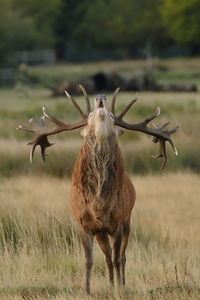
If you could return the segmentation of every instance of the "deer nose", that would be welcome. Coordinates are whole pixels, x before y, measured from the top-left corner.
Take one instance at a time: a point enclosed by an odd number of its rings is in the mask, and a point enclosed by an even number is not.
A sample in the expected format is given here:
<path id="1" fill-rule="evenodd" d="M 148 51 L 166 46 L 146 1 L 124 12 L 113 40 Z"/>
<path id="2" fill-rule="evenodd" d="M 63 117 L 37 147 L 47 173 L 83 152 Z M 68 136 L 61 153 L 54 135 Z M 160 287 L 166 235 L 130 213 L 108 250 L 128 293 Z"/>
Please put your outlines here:
<path id="1" fill-rule="evenodd" d="M 104 107 L 103 102 L 101 99 L 99 103 L 99 108 Z"/>
<path id="2" fill-rule="evenodd" d="M 97 95 L 95 98 L 95 107 L 97 108 L 101 108 L 105 107 L 106 97 L 103 95 Z"/>

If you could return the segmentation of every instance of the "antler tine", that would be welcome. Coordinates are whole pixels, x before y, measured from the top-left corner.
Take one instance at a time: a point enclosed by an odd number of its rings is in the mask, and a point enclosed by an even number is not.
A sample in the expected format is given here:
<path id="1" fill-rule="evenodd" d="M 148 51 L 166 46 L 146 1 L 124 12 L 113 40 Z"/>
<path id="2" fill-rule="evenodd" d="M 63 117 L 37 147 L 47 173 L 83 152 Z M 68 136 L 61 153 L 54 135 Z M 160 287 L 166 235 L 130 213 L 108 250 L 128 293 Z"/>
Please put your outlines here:
<path id="1" fill-rule="evenodd" d="M 178 152 L 177 149 L 174 144 L 172 140 L 171 139 L 171 138 L 168 140 L 172 147 L 174 151 L 176 156 L 178 156 Z M 181 127 L 177 126 L 176 127 L 168 131 L 169 135 L 173 134 L 174 133 L 179 130 L 179 128 Z"/>
<path id="2" fill-rule="evenodd" d="M 161 127 L 161 129 L 163 129 L 169 125 L 170 123 L 171 122 L 168 122 L 164 123 Z"/>
<path id="3" fill-rule="evenodd" d="M 115 91 L 113 95 L 112 101 L 111 104 L 111 111 L 114 115 L 115 111 L 115 103 L 117 94 L 119 93 L 120 87 L 118 87 Z"/>
<path id="4" fill-rule="evenodd" d="M 18 130 L 22 130 L 31 132 L 35 132 L 36 130 L 37 129 L 29 128 L 25 127 L 21 125 L 20 125 L 15 129 Z"/>
<path id="5" fill-rule="evenodd" d="M 74 105 L 77 110 L 81 115 L 83 118 L 84 119 L 88 118 L 87 117 L 83 112 L 79 105 L 77 103 L 65 89 L 65 93 L 68 99 L 70 99 L 70 100 Z"/>
<path id="6" fill-rule="evenodd" d="M 32 145 L 32 147 L 30 151 L 30 163 L 32 163 L 34 154 L 35 152 L 35 148 L 36 150 L 37 145 L 40 145 L 41 149 L 41 153 L 43 161 L 45 164 L 45 159 L 48 154 L 48 153 L 45 152 L 45 150 L 46 148 L 51 146 L 55 144 L 56 143 L 50 143 L 47 138 L 43 137 L 43 142 L 42 144 L 40 140 L 40 144 L 35 142 L 35 139 L 34 141 L 27 144 L 28 145 Z"/>
<path id="7" fill-rule="evenodd" d="M 122 119 L 123 117 L 128 111 L 131 107 L 138 99 L 138 94 L 136 94 L 135 98 L 130 102 L 120 114 L 118 117 L 118 119 Z"/>
<path id="8" fill-rule="evenodd" d="M 144 120 L 143 123 L 145 126 L 154 119 L 158 117 L 159 116 L 161 111 L 159 106 L 158 108 L 157 106 L 156 112 Z M 163 124 L 166 126 L 164 126 L 165 128 L 168 124 L 166 125 L 167 124 Z"/>
<path id="9" fill-rule="evenodd" d="M 162 158 L 162 162 L 160 168 L 160 170 L 164 169 L 165 166 L 167 161 L 166 148 L 165 142 L 167 142 L 163 139 L 159 139 L 155 137 L 153 139 L 154 144 L 155 143 L 159 142 L 159 148 L 160 146 L 159 152 L 160 153 L 156 155 L 152 155 L 152 158 L 159 159 L 157 158 Z"/>
<path id="10" fill-rule="evenodd" d="M 42 107 L 43 112 L 44 116 L 53 122 L 54 122 L 57 126 L 62 127 L 66 125 L 61 121 L 60 121 L 48 113 L 45 107 Z"/>
<path id="11" fill-rule="evenodd" d="M 36 146 L 36 144 L 34 145 L 33 146 L 30 151 L 30 163 L 32 163 L 35 150 Z M 27 143 L 27 145 L 31 145 L 33 143 Z M 43 156 L 42 155 L 42 157 L 43 157 Z M 44 159 L 43 160 L 44 162 Z"/>
<path id="12" fill-rule="evenodd" d="M 176 127 L 170 130 L 169 131 L 170 135 L 176 132 L 176 131 L 181 127 L 177 126 Z"/>
<path id="13" fill-rule="evenodd" d="M 87 92 L 83 86 L 81 85 L 79 85 L 79 86 L 82 91 L 85 98 L 87 108 L 88 116 L 90 114 L 91 110 L 91 108 L 89 98 Z"/>
<path id="14" fill-rule="evenodd" d="M 160 158 L 158 157 L 162 158 L 161 167 L 160 165 L 160 170 L 163 170 L 166 164 L 167 160 L 166 150 L 166 146 L 165 141 L 159 141 L 160 145 L 160 154 L 158 154 L 157 158 Z"/>

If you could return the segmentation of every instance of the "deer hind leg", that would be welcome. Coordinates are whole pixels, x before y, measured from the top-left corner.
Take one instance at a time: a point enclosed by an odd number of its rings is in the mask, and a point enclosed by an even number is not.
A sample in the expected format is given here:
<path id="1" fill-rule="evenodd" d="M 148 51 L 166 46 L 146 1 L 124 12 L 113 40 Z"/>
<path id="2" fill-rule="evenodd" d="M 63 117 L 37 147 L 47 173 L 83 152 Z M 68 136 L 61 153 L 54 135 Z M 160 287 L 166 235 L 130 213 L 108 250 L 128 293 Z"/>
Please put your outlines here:
<path id="1" fill-rule="evenodd" d="M 121 226 L 117 232 L 116 232 L 114 236 L 112 236 L 113 246 L 113 263 L 116 271 L 117 277 L 117 281 L 119 286 L 121 283 L 121 268 L 122 258 L 121 254 L 122 236 L 122 228 Z"/>
<path id="2" fill-rule="evenodd" d="M 94 239 L 92 235 L 87 234 L 82 228 L 80 231 L 80 235 L 82 243 L 84 248 L 85 256 L 86 276 L 85 287 L 87 293 L 90 294 L 90 282 L 91 272 L 93 264 L 93 239 Z"/>
<path id="3" fill-rule="evenodd" d="M 113 285 L 114 281 L 113 265 L 112 260 L 112 251 L 109 240 L 108 235 L 105 233 L 98 233 L 97 235 L 96 233 L 96 238 L 99 245 L 105 256 L 108 269 L 109 273 L 109 280 L 111 285 Z"/>
<path id="4" fill-rule="evenodd" d="M 123 285 L 125 285 L 125 273 L 126 257 L 125 253 L 127 246 L 130 233 L 130 217 L 127 222 L 124 224 L 123 225 L 123 233 L 122 237 L 121 252 L 122 261 L 121 262 L 122 281 Z"/>

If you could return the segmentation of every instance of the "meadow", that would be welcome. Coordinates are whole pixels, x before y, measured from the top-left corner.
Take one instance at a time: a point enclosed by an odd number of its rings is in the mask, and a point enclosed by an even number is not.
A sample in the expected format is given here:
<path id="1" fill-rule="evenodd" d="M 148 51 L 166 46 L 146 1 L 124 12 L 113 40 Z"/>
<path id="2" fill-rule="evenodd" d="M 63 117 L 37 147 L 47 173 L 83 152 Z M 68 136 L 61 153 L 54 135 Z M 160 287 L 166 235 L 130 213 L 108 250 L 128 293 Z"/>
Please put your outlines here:
<path id="1" fill-rule="evenodd" d="M 127 251 L 127 285 L 125 289 L 111 291 L 108 282 L 108 276 L 103 255 L 96 244 L 94 254 L 95 259 L 92 276 L 92 294 L 89 298 L 84 291 L 84 254 L 81 247 L 76 226 L 73 221 L 70 210 L 69 194 L 70 182 L 63 179 L 44 176 L 21 176 L 4 180 L 0 192 L 1 199 L 0 214 L 0 245 L 1 249 L 0 262 L 0 277 L 1 283 L 0 296 L 5 299 L 109 299 L 198 299 L 200 291 L 199 281 L 200 277 L 200 256 L 199 252 L 200 242 L 199 229 L 200 225 L 199 210 L 199 176 L 189 173 L 177 173 L 164 175 L 134 176 L 132 179 L 137 189 L 137 199 L 132 218 L 130 242 Z"/>
<path id="2" fill-rule="evenodd" d="M 15 90 L 8 91 L 6 90 L 0 91 L 1 106 L 0 119 L 0 133 L 1 145 L 0 149 L 1 163 L 1 168 L 0 173 L 4 176 L 9 177 L 21 173 L 42 174 L 40 173 L 51 174 L 54 176 L 70 176 L 75 158 L 81 145 L 82 141 L 78 130 L 73 132 L 62 133 L 56 136 L 50 137 L 50 141 L 56 141 L 56 145 L 48 149 L 50 154 L 45 165 L 41 164 L 40 154 L 36 152 L 34 164 L 28 165 L 29 155 L 29 147 L 25 144 L 33 139 L 30 133 L 16 131 L 15 128 L 20 124 L 29 126 L 28 121 L 30 118 L 39 119 L 42 115 L 42 106 L 45 106 L 49 112 L 65 122 L 74 122 L 79 121 L 80 117 L 66 98 L 62 97 L 54 99 L 49 97 L 49 90 L 39 89 L 31 90 L 31 99 L 19 98 Z M 131 122 L 138 122 L 154 112 L 157 106 L 161 106 L 161 115 L 155 120 L 155 124 L 160 125 L 167 121 L 171 121 L 171 128 L 179 125 L 180 129 L 173 138 L 180 154 L 176 158 L 169 144 L 167 146 L 170 163 L 167 166 L 166 171 L 173 171 L 189 169 L 199 173 L 200 169 L 199 151 L 200 145 L 199 133 L 200 123 L 200 97 L 199 93 L 164 93 L 142 92 L 139 95 L 139 99 L 132 110 L 127 115 L 126 119 Z M 159 162 L 150 157 L 158 151 L 157 146 L 151 142 L 151 138 L 140 133 L 127 132 L 118 139 L 121 146 L 127 172 L 140 174 L 156 172 L 159 168 Z M 135 96 L 134 93 L 121 93 L 118 98 L 118 113 Z M 84 102 L 82 97 L 77 97 L 77 102 L 84 106 Z M 47 122 L 48 126 L 51 126 L 48 121 Z M 109 99 L 112 95 L 108 95 Z"/>
<path id="3" fill-rule="evenodd" d="M 92 277 L 92 294 L 89 298 L 84 292 L 84 254 L 81 247 L 77 228 L 70 211 L 70 177 L 75 159 L 82 143 L 79 131 L 63 133 L 49 139 L 57 143 L 49 149 L 49 156 L 43 165 L 38 148 L 33 163 L 29 163 L 29 147 L 25 145 L 32 138 L 30 133 L 14 130 L 19 124 L 28 125 L 28 119 L 32 118 L 39 119 L 42 115 L 42 106 L 46 107 L 49 112 L 65 122 L 76 122 L 80 117 L 65 97 L 52 98 L 46 86 L 65 77 L 76 78 L 81 77 L 83 73 L 90 74 L 97 70 L 117 70 L 121 72 L 129 72 L 145 66 L 143 61 L 129 62 L 107 62 L 49 67 L 30 68 L 29 73 L 36 78 L 36 85 L 26 87 L 27 94 L 22 94 L 15 88 L 0 88 L 0 260 L 0 299 L 113 299 L 200 299 L 200 256 L 199 252 L 200 242 L 199 228 L 200 190 L 199 182 L 200 174 L 200 117 L 200 93 L 183 93 L 139 92 L 139 100 L 125 118 L 131 122 L 136 122 L 153 113 L 157 106 L 161 106 L 161 116 L 154 122 L 158 125 L 170 120 L 170 127 L 180 125 L 180 130 L 172 137 L 180 155 L 176 157 L 168 144 L 167 146 L 168 161 L 164 171 L 159 171 L 160 161 L 152 159 L 151 155 L 157 153 L 157 147 L 150 138 L 140 133 L 127 132 L 118 139 L 124 160 L 125 167 L 131 176 L 137 191 L 137 199 L 132 218 L 131 235 L 127 253 L 127 285 L 125 289 L 109 288 L 104 258 L 99 248 L 95 246 L 95 260 Z M 159 68 L 155 74 L 160 82 L 193 82 L 199 84 L 199 71 L 200 59 L 187 60 L 154 61 L 168 70 L 163 71 Z M 120 92 L 117 102 L 118 113 L 134 97 L 134 93 Z M 76 97 L 77 101 L 84 107 L 83 97 Z M 108 102 L 112 95 L 108 94 Z"/>

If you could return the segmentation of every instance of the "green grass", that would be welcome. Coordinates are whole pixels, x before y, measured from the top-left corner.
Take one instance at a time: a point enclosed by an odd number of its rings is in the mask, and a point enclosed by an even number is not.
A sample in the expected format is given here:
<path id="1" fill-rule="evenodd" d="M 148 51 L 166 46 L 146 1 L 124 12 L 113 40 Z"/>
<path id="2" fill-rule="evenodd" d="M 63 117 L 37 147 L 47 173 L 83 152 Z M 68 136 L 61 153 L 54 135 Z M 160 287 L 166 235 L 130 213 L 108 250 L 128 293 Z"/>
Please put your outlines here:
<path id="1" fill-rule="evenodd" d="M 0 90 L 0 137 L 1 145 L 0 149 L 1 163 L 1 167 L 0 172 L 1 176 L 13 176 L 20 173 L 49 174 L 62 177 L 66 175 L 70 177 L 75 159 L 83 141 L 79 134 L 79 130 L 63 133 L 50 137 L 50 141 L 56 141 L 56 145 L 48 149 L 50 154 L 44 166 L 41 162 L 39 151 L 36 152 L 33 164 L 29 165 L 29 151 L 30 147 L 26 146 L 27 142 L 31 141 L 33 137 L 31 133 L 14 130 L 20 123 L 29 127 L 28 120 L 31 118 L 39 119 L 42 115 L 42 106 L 45 106 L 50 113 L 65 122 L 73 123 L 80 119 L 79 115 L 69 101 L 64 97 L 54 99 L 50 97 L 48 90 L 42 89 L 31 89 L 29 98 L 19 98 L 18 94 L 13 90 Z M 130 122 L 138 122 L 154 112 L 158 104 L 161 108 L 161 114 L 155 122 L 157 125 L 162 124 L 167 121 L 171 121 L 171 127 L 179 125 L 181 129 L 172 137 L 179 151 L 179 156 L 175 157 L 169 144 L 167 146 L 169 157 L 168 163 L 165 169 L 172 171 L 190 169 L 196 172 L 200 172 L 199 154 L 200 142 L 200 121 L 199 117 L 200 113 L 200 98 L 199 93 L 162 93 L 144 92 L 139 95 L 140 99 L 126 116 L 126 120 Z M 119 137 L 119 141 L 124 159 L 126 170 L 131 173 L 143 174 L 158 171 L 160 163 L 150 157 L 158 151 L 157 146 L 151 142 L 151 138 L 141 133 L 125 131 L 125 134 Z M 120 92 L 117 101 L 117 112 L 120 112 L 127 103 L 134 97 L 134 93 L 124 93 Z M 85 108 L 83 97 L 76 97 L 77 101 L 84 110 Z M 111 99 L 112 95 L 108 93 L 108 101 Z M 49 121 L 47 121 L 48 126 L 51 126 Z M 89 97 L 92 99 L 93 95 Z"/>
<path id="2" fill-rule="evenodd" d="M 82 78 L 88 77 L 98 72 L 116 72 L 120 74 L 133 74 L 139 71 L 146 71 L 146 64 L 145 60 L 130 60 L 126 61 L 105 61 L 89 63 L 81 63 L 73 64 L 71 63 L 59 64 L 52 66 L 45 66 L 27 67 L 27 76 L 26 81 L 32 86 L 54 87 L 60 82 L 64 80 L 76 81 Z M 200 77 L 200 58 L 187 58 L 171 59 L 161 60 L 157 58 L 153 58 L 153 65 L 154 75 L 155 79 L 159 82 L 178 83 L 193 83 L 200 87 L 199 79 Z"/>

